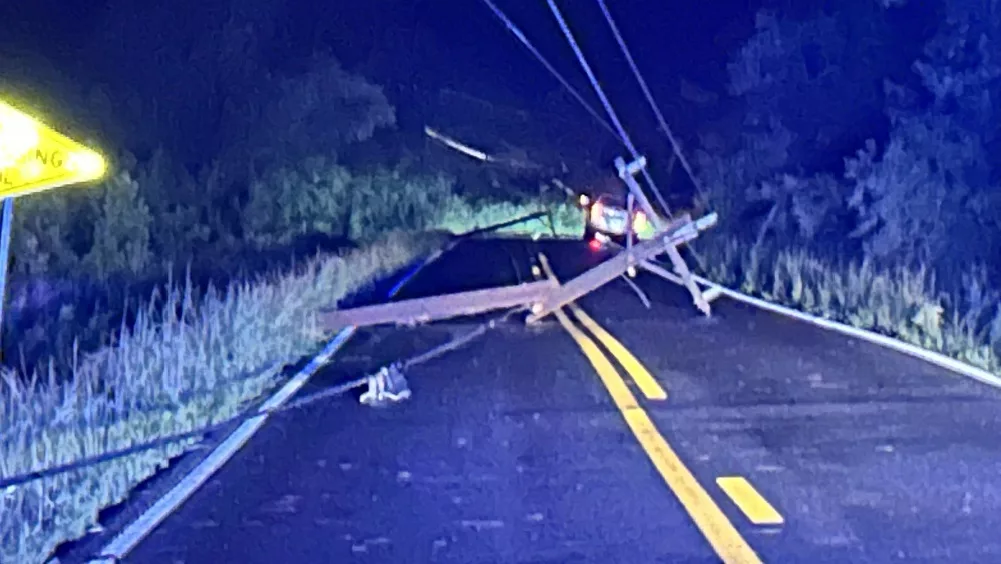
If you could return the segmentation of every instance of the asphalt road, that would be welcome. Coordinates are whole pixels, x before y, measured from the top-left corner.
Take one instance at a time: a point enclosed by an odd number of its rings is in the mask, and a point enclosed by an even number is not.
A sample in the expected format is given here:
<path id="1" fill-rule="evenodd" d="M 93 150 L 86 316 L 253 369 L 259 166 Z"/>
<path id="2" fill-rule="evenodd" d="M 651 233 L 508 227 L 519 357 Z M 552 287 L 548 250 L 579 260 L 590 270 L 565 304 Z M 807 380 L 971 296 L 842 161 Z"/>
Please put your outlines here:
<path id="1" fill-rule="evenodd" d="M 383 410 L 360 405 L 353 394 L 277 417 L 198 493 L 130 555 L 126 562 L 207 563 L 598 562 L 1001 562 L 1001 393 L 902 355 L 734 303 L 718 300 L 714 320 L 701 319 L 684 290 L 642 272 L 636 281 L 653 303 L 647 310 L 627 283 L 619 279 L 579 302 L 590 324 L 569 311 L 532 329 L 513 321 L 461 349 L 408 371 L 413 398 Z M 531 256 L 543 249 L 563 280 L 597 260 L 582 244 L 509 242 L 465 242 L 416 279 L 400 298 L 486 287 L 530 278 Z M 363 332 L 304 393 L 364 374 L 392 360 L 416 354 L 474 327 L 476 319 L 411 329 L 380 328 Z M 723 487 L 735 483 L 745 491 L 731 495 Z"/>

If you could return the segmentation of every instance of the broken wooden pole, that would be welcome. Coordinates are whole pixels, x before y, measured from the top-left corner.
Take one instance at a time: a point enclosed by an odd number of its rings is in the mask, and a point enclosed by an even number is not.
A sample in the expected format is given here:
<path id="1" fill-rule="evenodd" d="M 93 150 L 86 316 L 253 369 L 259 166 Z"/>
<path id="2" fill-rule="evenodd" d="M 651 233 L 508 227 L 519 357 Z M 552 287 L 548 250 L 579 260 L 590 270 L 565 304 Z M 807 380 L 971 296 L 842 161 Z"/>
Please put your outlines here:
<path id="1" fill-rule="evenodd" d="M 658 216 L 636 180 L 634 175 L 647 165 L 645 157 L 641 157 L 628 165 L 620 156 L 615 162 L 620 179 L 625 183 L 653 224 L 658 231 L 663 230 L 663 222 Z M 675 270 L 683 280 L 683 284 L 689 291 L 697 308 L 706 316 L 711 316 L 711 307 L 702 294 L 701 290 L 692 278 L 691 272 L 677 249 L 677 244 L 669 244 L 666 249 Z M 697 237 L 701 226 L 693 222 L 689 218 L 687 223 L 694 232 L 692 238 Z M 643 261 L 647 258 L 637 259 Z"/>
<path id="2" fill-rule="evenodd" d="M 532 305 L 540 302 L 557 287 L 555 282 L 547 280 L 508 286 L 448 294 L 354 308 L 324 312 L 319 315 L 319 323 L 324 330 L 334 331 L 347 326 L 363 327 L 384 324 L 413 325 L 425 322 L 463 316 L 470 316 L 498 309 Z"/>
<path id="3" fill-rule="evenodd" d="M 681 286 L 685 286 L 685 283 L 681 276 L 649 261 L 644 261 L 639 264 L 642 268 L 667 280 Z"/>
<path id="4" fill-rule="evenodd" d="M 692 291 L 691 287 L 685 280 L 692 280 L 691 274 L 681 258 L 677 247 L 698 237 L 701 230 L 714 224 L 716 220 L 715 214 L 695 221 L 687 214 L 684 214 L 672 221 L 661 231 L 646 241 L 640 242 L 630 248 L 628 252 L 622 252 L 554 289 L 542 301 L 537 303 L 526 320 L 529 324 L 536 323 L 549 314 L 623 275 L 634 264 L 643 265 L 660 254 L 666 253 L 681 260 L 687 276 L 679 274 L 674 277 L 678 283 Z M 696 285 L 692 296 L 702 298 L 701 302 L 696 298 L 696 303 L 706 316 L 710 314 L 709 306 Z"/>
<path id="5" fill-rule="evenodd" d="M 634 261 L 638 263 L 651 259 L 667 251 L 668 247 L 678 244 L 677 237 L 687 237 L 688 231 L 685 225 L 691 223 L 690 218 L 684 217 L 671 223 L 665 231 L 655 236 L 650 240 L 638 243 L 631 249 L 630 253 L 620 252 L 613 257 L 581 274 L 547 293 L 537 308 L 533 308 L 532 313 L 526 320 L 529 324 L 537 322 L 555 311 L 623 275 Z"/>

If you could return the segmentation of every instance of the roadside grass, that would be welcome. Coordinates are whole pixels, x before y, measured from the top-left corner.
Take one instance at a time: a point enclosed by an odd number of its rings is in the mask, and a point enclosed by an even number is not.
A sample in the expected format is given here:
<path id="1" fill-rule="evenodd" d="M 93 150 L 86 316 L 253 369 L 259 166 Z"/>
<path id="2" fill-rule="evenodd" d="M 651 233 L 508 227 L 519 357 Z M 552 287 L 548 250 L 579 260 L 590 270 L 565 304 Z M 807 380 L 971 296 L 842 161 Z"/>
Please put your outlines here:
<path id="1" fill-rule="evenodd" d="M 53 369 L 27 377 L 8 369 L 0 373 L 0 476 L 8 477 L 48 468 L 221 422 L 234 416 L 277 384 L 283 366 L 317 350 L 327 336 L 316 326 L 315 314 L 376 279 L 399 269 L 442 243 L 441 236 L 396 232 L 359 250 L 336 256 L 316 257 L 294 272 L 232 284 L 221 290 L 210 290 L 197 304 L 191 285 L 172 285 L 153 295 L 145 311 L 139 312 L 132 327 L 123 327 L 117 343 L 89 354 L 79 354 L 69 375 L 59 374 Z M 126 500 L 130 490 L 165 466 L 169 460 L 193 446 L 193 441 L 136 454 L 33 482 L 0 493 L 0 562 L 41 563 L 59 544 L 82 536 L 96 524 L 99 511 Z"/>
<path id="2" fill-rule="evenodd" d="M 437 223 L 437 228 L 455 233 L 460 233 L 494 225 L 541 211 L 549 212 L 548 216 L 500 229 L 496 233 L 506 235 L 528 237 L 580 238 L 583 233 L 584 224 L 580 209 L 570 204 L 540 204 L 534 206 L 502 202 L 474 206 L 457 197 L 450 200 Z"/>
<path id="3" fill-rule="evenodd" d="M 868 260 L 840 263 L 820 258 L 806 249 L 755 248 L 734 238 L 708 236 L 699 239 L 696 250 L 708 264 L 705 273 L 709 279 L 747 294 L 814 315 L 878 333 L 937 352 L 996 374 L 1001 373 L 1001 293 L 989 287 L 986 275 L 976 268 L 961 278 L 951 291 L 943 290 L 929 268 L 880 267 Z"/>

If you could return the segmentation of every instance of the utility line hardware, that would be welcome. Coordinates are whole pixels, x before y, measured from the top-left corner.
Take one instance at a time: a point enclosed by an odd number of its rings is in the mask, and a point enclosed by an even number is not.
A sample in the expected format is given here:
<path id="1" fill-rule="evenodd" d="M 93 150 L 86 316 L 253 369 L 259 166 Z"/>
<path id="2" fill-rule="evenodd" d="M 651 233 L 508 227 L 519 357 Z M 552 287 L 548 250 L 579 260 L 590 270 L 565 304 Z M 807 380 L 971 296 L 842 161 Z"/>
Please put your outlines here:
<path id="1" fill-rule="evenodd" d="M 367 378 L 368 389 L 360 398 L 360 403 L 374 407 L 382 407 L 408 399 L 412 394 L 399 362 L 389 366 L 381 368 L 377 373 Z"/>

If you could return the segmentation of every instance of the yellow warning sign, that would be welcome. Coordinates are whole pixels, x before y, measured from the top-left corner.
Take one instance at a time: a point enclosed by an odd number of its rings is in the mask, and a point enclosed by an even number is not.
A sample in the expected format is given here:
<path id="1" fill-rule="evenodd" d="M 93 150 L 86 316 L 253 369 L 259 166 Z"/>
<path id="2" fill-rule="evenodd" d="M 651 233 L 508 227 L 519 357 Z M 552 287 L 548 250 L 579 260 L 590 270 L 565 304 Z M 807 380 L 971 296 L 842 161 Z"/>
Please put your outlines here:
<path id="1" fill-rule="evenodd" d="M 96 180 L 102 177 L 106 168 L 105 160 L 100 154 L 59 133 L 10 105 L 0 100 L 0 198 L 14 197 L 77 183 Z"/>

